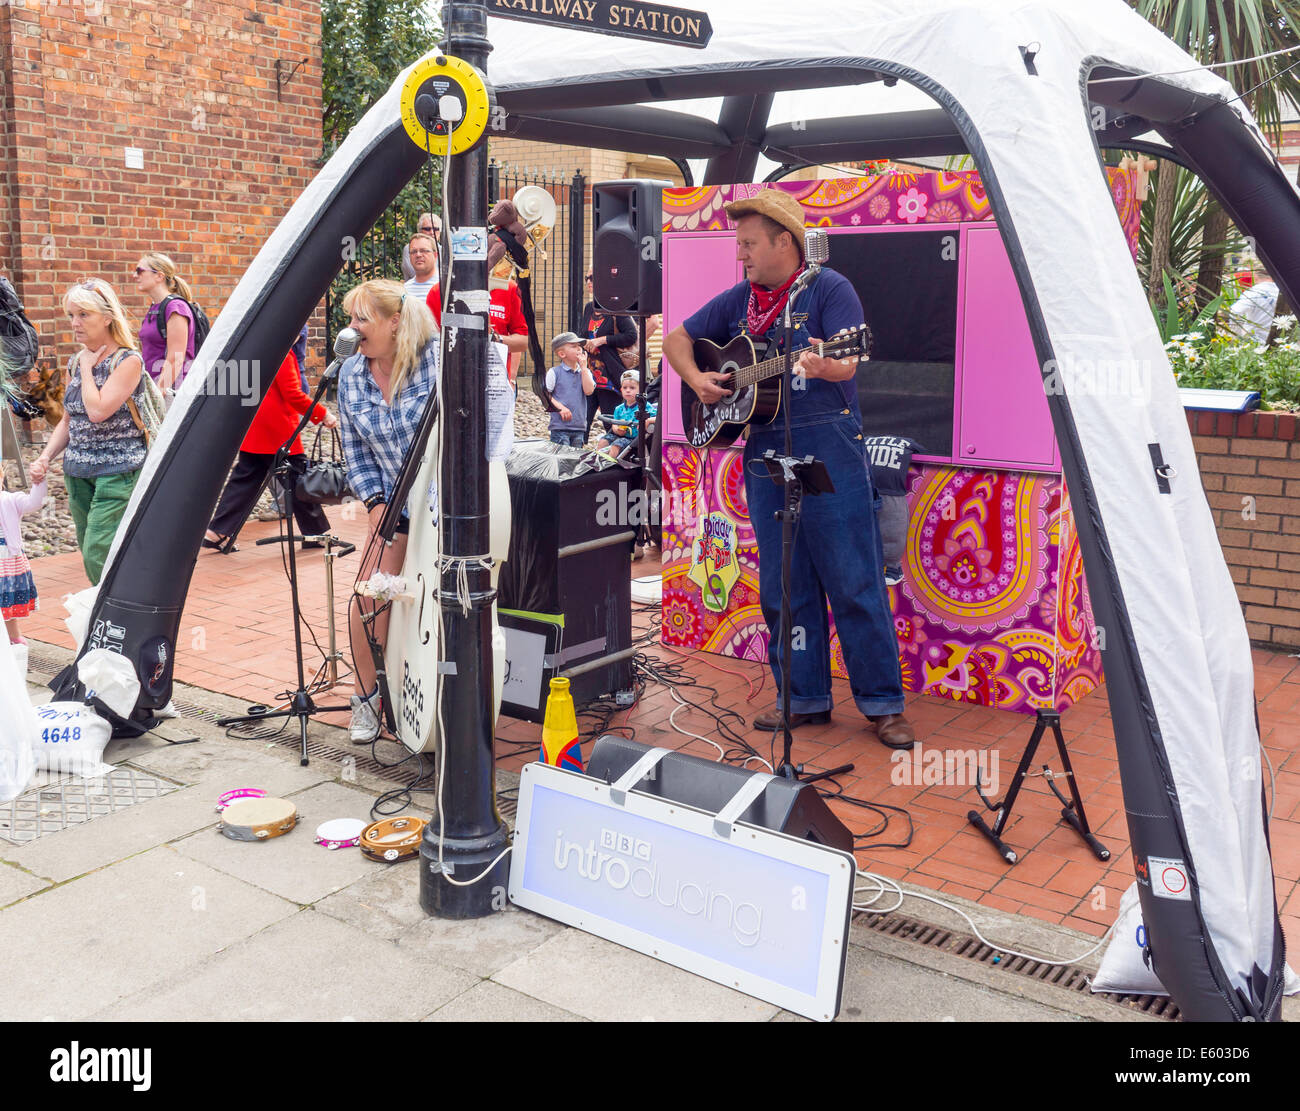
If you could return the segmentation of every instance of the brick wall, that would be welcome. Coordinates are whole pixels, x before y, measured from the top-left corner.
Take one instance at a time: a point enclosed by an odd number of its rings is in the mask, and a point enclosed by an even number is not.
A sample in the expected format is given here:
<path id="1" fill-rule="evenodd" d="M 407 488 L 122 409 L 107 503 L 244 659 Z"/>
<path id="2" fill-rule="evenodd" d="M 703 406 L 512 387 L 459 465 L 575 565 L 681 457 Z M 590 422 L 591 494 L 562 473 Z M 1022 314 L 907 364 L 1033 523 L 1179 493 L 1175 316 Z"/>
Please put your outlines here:
<path id="1" fill-rule="evenodd" d="M 136 326 L 146 308 L 130 273 L 142 252 L 157 249 L 172 256 L 210 317 L 214 319 L 252 258 L 315 172 L 321 145 L 320 4 L 314 0 L 64 0 L 6 0 L 0 8 L 0 261 L 14 280 L 42 337 L 43 353 L 65 363 L 73 348 L 58 300 L 69 285 L 88 276 L 102 277 L 114 286 Z M 143 151 L 143 169 L 126 168 L 127 147 Z M 277 59 L 284 73 L 306 60 L 281 91 L 277 89 Z"/>
<path id="2" fill-rule="evenodd" d="M 1250 638 L 1257 643 L 1294 648 L 1300 646 L 1300 418 L 1293 414 L 1263 412 L 1228 414 L 1189 411 L 1188 416 L 1207 497 L 1214 512 L 1218 534 L 1246 617 Z"/>

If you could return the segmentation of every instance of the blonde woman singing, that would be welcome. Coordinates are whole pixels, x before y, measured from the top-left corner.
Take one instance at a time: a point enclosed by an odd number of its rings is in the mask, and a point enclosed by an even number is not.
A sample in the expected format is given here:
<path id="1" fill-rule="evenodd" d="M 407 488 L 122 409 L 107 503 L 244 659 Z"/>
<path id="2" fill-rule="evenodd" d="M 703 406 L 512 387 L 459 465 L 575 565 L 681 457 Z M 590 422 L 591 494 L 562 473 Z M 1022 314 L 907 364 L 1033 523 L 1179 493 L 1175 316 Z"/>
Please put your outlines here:
<path id="1" fill-rule="evenodd" d="M 349 481 L 355 496 L 366 506 L 369 526 L 358 581 L 367 581 L 376 569 L 388 574 L 399 574 L 404 564 L 410 523 L 404 511 L 391 545 L 385 546 L 376 533 L 430 393 L 437 387 L 438 345 L 434 320 L 422 297 L 406 294 L 400 282 L 374 279 L 351 289 L 344 299 L 344 307 L 361 339 L 357 353 L 342 365 L 339 376 L 338 410 Z M 373 613 L 373 604 L 359 596 L 351 611 L 350 632 L 356 675 L 356 692 L 352 698 L 351 741 L 366 743 L 378 736 L 380 703 L 374 664 L 366 638 L 366 623 Z M 387 615 L 375 619 L 374 634 L 381 645 L 386 641 Z"/>

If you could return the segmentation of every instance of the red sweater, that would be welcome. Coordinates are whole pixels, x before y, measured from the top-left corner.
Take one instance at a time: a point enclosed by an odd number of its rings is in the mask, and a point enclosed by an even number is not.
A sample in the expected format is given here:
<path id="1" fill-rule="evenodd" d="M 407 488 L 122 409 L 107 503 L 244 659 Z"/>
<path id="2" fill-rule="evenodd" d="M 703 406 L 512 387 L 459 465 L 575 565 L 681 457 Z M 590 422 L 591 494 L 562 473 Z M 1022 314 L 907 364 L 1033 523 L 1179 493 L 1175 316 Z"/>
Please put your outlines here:
<path id="1" fill-rule="evenodd" d="M 295 429 L 302 415 L 312 408 L 311 423 L 317 424 L 325 419 L 326 410 L 317 404 L 313 409 L 310 398 L 302 389 L 296 356 L 291 351 L 286 356 L 265 396 L 241 445 L 241 451 L 257 454 L 274 454 Z M 292 454 L 303 454 L 303 449 L 300 438 L 295 438 Z"/>
<path id="2" fill-rule="evenodd" d="M 528 335 L 528 327 L 522 311 L 521 299 L 517 285 L 513 283 L 506 287 L 494 288 L 490 291 L 490 329 L 496 336 L 517 335 Z M 426 302 L 434 316 L 436 324 L 441 328 L 441 296 L 439 286 L 436 282 L 427 295 Z"/>

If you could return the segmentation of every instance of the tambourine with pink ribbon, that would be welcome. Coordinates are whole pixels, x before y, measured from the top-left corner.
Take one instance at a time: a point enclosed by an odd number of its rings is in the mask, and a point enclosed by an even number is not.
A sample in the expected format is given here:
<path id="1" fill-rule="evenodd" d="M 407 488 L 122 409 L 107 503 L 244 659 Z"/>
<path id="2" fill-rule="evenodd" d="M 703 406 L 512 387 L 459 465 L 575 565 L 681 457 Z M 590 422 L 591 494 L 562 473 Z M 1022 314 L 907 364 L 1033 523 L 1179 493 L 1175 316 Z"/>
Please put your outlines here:
<path id="1" fill-rule="evenodd" d="M 265 798 L 267 793 L 264 789 L 247 787 L 231 789 L 220 796 L 215 808 L 218 812 L 222 812 L 232 803 L 240 799 L 251 798 Z"/>
<path id="2" fill-rule="evenodd" d="M 341 818 L 327 821 L 320 824 L 315 830 L 315 842 L 328 849 L 333 850 L 358 846 L 366 823 L 359 819 Z"/>

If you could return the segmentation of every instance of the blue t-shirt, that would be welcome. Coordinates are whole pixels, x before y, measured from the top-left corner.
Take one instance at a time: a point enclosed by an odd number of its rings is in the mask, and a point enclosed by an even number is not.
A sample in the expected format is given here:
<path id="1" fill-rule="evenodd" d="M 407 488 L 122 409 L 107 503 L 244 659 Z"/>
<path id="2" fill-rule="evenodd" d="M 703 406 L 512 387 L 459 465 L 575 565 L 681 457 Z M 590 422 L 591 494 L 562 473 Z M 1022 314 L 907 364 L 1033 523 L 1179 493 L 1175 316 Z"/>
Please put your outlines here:
<path id="1" fill-rule="evenodd" d="M 634 424 L 637 422 L 639 409 L 637 404 L 629 405 L 620 402 L 613 412 L 612 417 L 616 420 L 625 420 Z M 645 408 L 647 419 L 657 416 L 657 406 L 647 401 Z"/>
<path id="2" fill-rule="evenodd" d="M 865 319 L 860 300 L 848 279 L 825 267 L 814 282 L 796 297 L 793 316 L 795 352 L 809 345 L 812 336 L 824 341 L 842 329 L 860 326 Z M 683 326 L 693 340 L 706 339 L 722 344 L 747 331 L 747 310 L 750 292 L 750 283 L 744 280 L 711 300 L 684 321 Z M 792 416 L 839 411 L 848 408 L 860 426 L 861 417 L 855 381 L 831 382 L 821 379 L 807 379 L 807 389 L 794 389 Z M 784 337 L 783 311 L 765 335 L 778 343 L 772 354 L 778 354 Z"/>

